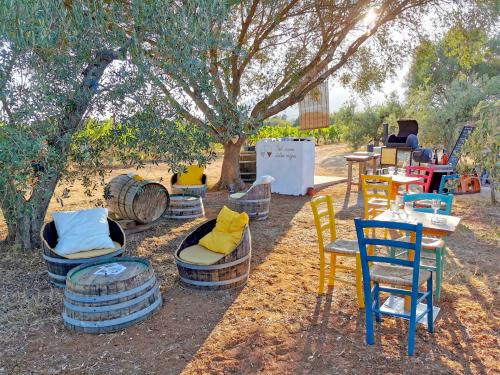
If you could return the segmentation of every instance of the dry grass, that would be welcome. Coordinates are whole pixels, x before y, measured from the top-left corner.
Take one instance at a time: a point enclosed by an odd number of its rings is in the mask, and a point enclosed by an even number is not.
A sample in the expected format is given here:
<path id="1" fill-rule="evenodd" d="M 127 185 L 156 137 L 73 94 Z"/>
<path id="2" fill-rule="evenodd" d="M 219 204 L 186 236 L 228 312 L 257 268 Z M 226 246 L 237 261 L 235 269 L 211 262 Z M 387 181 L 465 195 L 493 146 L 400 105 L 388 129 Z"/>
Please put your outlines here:
<path id="1" fill-rule="evenodd" d="M 435 333 L 430 334 L 420 327 L 417 332 L 415 357 L 406 357 L 406 340 L 407 324 L 398 319 L 386 318 L 377 330 L 375 347 L 364 344 L 364 314 L 357 309 L 354 288 L 340 284 L 321 299 L 316 296 L 319 269 L 315 233 L 307 197 L 273 196 L 270 220 L 252 223 L 253 253 L 251 274 L 248 284 L 241 290 L 209 293 L 186 290 L 178 285 L 173 253 L 186 233 L 205 219 L 188 222 L 164 221 L 152 230 L 130 236 L 127 254 L 149 257 L 161 281 L 165 303 L 160 312 L 145 322 L 122 332 L 104 335 L 84 335 L 67 331 L 62 325 L 62 292 L 49 286 L 40 252 L 18 253 L 2 247 L 0 266 L 0 374 L 102 374 L 106 373 L 141 374 L 204 374 L 305 373 L 322 374 L 345 373 L 390 374 L 409 373 L 436 374 L 492 374 L 500 372 L 498 297 L 499 269 L 499 217 L 482 196 L 457 196 L 454 213 L 463 217 L 459 230 L 449 238 L 445 278 Z M 345 183 L 320 191 L 334 196 L 339 237 L 354 238 L 353 218 L 362 214 L 362 208 L 354 192 L 345 202 Z M 342 155 L 345 149 L 339 146 L 323 146 L 317 151 L 317 174 L 345 174 Z M 65 209 L 93 206 L 99 195 L 91 199 L 83 195 L 79 186 L 70 187 L 71 195 L 65 202 Z M 213 218 L 228 197 L 224 192 L 210 192 L 205 200 L 207 217 Z M 145 178 L 167 179 L 166 167 L 159 166 L 140 171 Z M 209 180 L 215 182 L 220 160 L 208 169 Z M 54 201 L 50 209 L 60 209 Z"/>

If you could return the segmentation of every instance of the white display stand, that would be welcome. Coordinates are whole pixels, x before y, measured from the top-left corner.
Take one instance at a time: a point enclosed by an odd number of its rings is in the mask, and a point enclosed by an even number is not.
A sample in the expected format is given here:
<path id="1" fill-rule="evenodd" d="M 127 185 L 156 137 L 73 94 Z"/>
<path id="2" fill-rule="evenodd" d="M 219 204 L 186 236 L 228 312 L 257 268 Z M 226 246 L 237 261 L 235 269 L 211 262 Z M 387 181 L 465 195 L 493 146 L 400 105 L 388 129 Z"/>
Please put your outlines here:
<path id="1" fill-rule="evenodd" d="M 256 161 L 257 177 L 268 175 L 273 176 L 276 180 L 271 186 L 272 192 L 277 193 L 291 195 L 306 195 L 308 187 L 314 187 L 315 149 L 315 143 L 313 138 L 280 138 L 278 139 L 263 139 L 257 142 L 256 149 Z"/>

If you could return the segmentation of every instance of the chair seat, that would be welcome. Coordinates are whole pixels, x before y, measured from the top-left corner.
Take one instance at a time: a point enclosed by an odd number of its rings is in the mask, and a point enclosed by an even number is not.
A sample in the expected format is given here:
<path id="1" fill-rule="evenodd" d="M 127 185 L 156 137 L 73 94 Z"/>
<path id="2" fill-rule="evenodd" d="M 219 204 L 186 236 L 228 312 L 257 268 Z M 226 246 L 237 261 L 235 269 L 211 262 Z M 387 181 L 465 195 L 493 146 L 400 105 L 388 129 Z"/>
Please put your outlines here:
<path id="1" fill-rule="evenodd" d="M 444 240 L 440 238 L 428 237 L 422 237 L 422 248 L 428 250 L 434 250 L 437 248 L 441 248 L 445 246 Z M 397 239 L 397 241 L 407 242 L 411 242 L 411 238 L 408 236 L 404 236 L 402 237 Z"/>
<path id="2" fill-rule="evenodd" d="M 387 199 L 377 198 L 372 198 L 368 200 L 368 204 L 372 206 L 387 207 L 388 203 L 388 201 Z"/>
<path id="3" fill-rule="evenodd" d="M 216 263 L 224 257 L 225 257 L 225 254 L 215 252 L 208 249 L 200 245 L 193 245 L 182 250 L 179 254 L 179 258 L 183 261 L 187 263 L 199 265 L 211 265 Z"/>
<path id="4" fill-rule="evenodd" d="M 330 243 L 325 246 L 325 251 L 326 251 L 343 254 L 348 255 L 355 255 L 357 251 L 358 253 L 359 248 L 357 240 L 352 240 L 338 239 Z"/>
<path id="5" fill-rule="evenodd" d="M 398 286 L 412 286 L 412 277 L 413 269 L 406 267 L 390 265 L 375 264 L 370 270 L 370 274 L 371 280 L 381 283 L 385 283 Z M 427 270 L 420 270 L 419 273 L 418 285 L 421 285 L 427 281 L 431 276 L 431 272 Z"/>

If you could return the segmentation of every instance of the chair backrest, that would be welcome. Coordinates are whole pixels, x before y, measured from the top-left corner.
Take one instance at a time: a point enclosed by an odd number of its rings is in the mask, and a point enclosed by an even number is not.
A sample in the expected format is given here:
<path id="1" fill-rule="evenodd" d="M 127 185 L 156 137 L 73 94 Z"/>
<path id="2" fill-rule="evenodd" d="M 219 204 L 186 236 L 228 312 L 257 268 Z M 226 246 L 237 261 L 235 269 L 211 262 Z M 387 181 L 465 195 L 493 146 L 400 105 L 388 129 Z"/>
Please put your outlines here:
<path id="1" fill-rule="evenodd" d="M 333 200 L 331 196 L 320 196 L 313 199 L 310 203 L 312 208 L 317 234 L 320 252 L 322 253 L 324 249 L 325 239 L 325 232 L 328 232 L 329 238 L 330 236 L 330 241 L 334 241 L 336 239 L 335 216 L 333 208 Z"/>
<path id="2" fill-rule="evenodd" d="M 370 283 L 370 276 L 369 267 L 372 262 L 381 263 L 385 263 L 413 268 L 413 280 L 412 293 L 418 292 L 418 279 L 420 267 L 420 259 L 422 235 L 422 223 L 414 224 L 369 220 L 363 220 L 356 217 L 355 223 L 360 253 L 363 278 L 364 283 Z M 402 248 L 414 251 L 413 260 L 402 259 L 379 253 L 368 253 L 367 246 L 374 248 L 378 247 L 395 248 Z M 381 232 L 376 229 L 384 229 L 382 232 L 389 230 L 403 231 L 410 234 L 415 233 L 415 243 L 376 237 Z"/>
<path id="3" fill-rule="evenodd" d="M 438 193 L 441 194 L 446 194 L 455 193 L 455 188 L 458 181 L 458 175 L 454 174 L 450 175 L 443 175 L 440 182 Z"/>
<path id="4" fill-rule="evenodd" d="M 431 182 L 433 175 L 433 169 L 428 167 L 420 166 L 406 166 L 406 175 L 410 177 L 418 177 L 423 180 L 412 183 L 411 185 L 421 186 L 424 192 L 429 192 Z"/>
<path id="5" fill-rule="evenodd" d="M 453 202 L 453 195 L 451 194 L 447 195 L 443 194 L 429 193 L 419 193 L 415 194 L 405 194 L 403 198 L 403 202 L 413 202 L 424 201 L 429 202 L 434 199 L 439 199 L 441 202 L 441 207 L 438 211 L 439 214 L 446 215 L 451 215 L 452 206 Z M 415 207 L 414 211 L 433 213 L 433 209 L 427 206 L 421 207 Z M 444 202 L 444 208 L 442 207 Z"/>
<path id="6" fill-rule="evenodd" d="M 384 166 L 393 166 L 397 165 L 397 148 L 383 147 L 382 146 L 381 151 L 380 164 Z"/>
<path id="7" fill-rule="evenodd" d="M 381 199 L 386 200 L 386 205 L 383 210 L 390 208 L 390 198 L 393 185 L 391 177 L 376 175 L 361 175 L 362 182 L 362 187 L 364 199 L 364 205 L 365 219 L 368 219 L 383 211 L 377 210 L 369 205 L 370 199 Z"/>

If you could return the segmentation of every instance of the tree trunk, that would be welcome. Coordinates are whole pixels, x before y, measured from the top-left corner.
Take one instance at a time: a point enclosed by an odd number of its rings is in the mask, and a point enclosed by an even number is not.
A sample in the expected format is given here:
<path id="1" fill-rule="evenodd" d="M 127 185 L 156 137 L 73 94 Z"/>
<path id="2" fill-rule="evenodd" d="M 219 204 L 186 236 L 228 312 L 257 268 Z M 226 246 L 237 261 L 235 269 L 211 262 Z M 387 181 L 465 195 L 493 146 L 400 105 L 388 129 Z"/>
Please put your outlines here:
<path id="1" fill-rule="evenodd" d="M 233 143 L 231 140 L 224 144 L 224 151 L 223 162 L 221 170 L 221 175 L 217 186 L 219 189 L 223 189 L 228 188 L 230 184 L 235 184 L 236 188 L 240 189 L 244 187 L 244 183 L 241 179 L 239 166 L 240 154 L 240 150 L 245 141 L 245 137 L 240 137 L 236 143 Z"/>
<path id="2" fill-rule="evenodd" d="M 40 180 L 35 186 L 32 194 L 29 200 L 25 200 L 22 192 L 14 192 L 9 199 L 2 201 L 2 209 L 8 229 L 8 233 L 7 242 L 16 248 L 22 250 L 33 250 L 40 247 L 40 231 L 43 225 L 50 200 L 57 185 L 59 177 L 48 177 Z"/>

